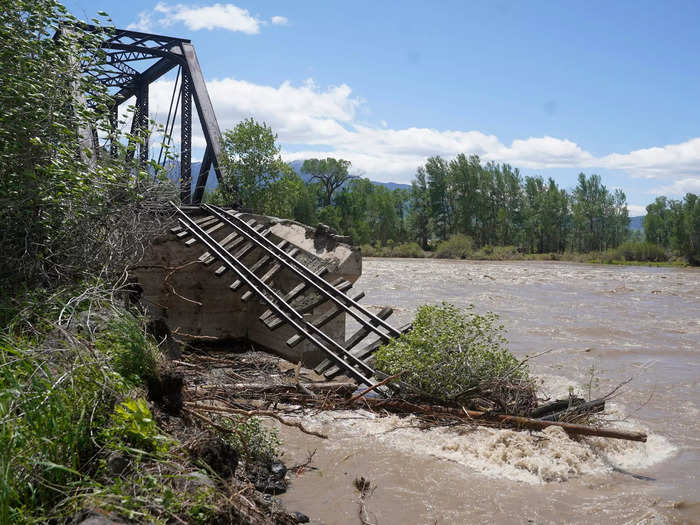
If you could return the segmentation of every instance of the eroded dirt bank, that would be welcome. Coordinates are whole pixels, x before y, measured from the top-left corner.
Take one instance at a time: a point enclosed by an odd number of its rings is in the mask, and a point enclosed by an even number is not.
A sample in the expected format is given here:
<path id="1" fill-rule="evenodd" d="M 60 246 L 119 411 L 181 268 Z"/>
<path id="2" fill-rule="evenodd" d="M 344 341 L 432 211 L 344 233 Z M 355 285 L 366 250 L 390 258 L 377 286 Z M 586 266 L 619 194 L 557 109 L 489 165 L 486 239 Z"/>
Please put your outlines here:
<path id="1" fill-rule="evenodd" d="M 378 419 L 368 412 L 325 413 L 304 418 L 305 424 L 328 433 L 331 439 L 323 441 L 283 428 L 287 463 L 300 463 L 315 448 L 314 464 L 319 468 L 293 477 L 290 489 L 282 500 L 326 525 L 357 522 L 357 494 L 351 485 L 356 476 L 366 476 L 378 486 L 366 504 L 377 523 L 553 523 L 572 522 L 645 523 L 700 523 L 700 421 L 700 271 L 690 269 L 598 266 L 561 263 L 516 263 L 422 260 L 366 259 L 358 287 L 367 291 L 366 303 L 378 307 L 390 304 L 398 307 L 394 323 L 408 322 L 419 304 L 444 300 L 459 305 L 474 304 L 479 311 L 491 310 L 500 314 L 509 332 L 511 348 L 519 357 L 553 349 L 533 363 L 534 371 L 553 394 L 565 394 L 569 386 L 606 392 L 625 379 L 635 376 L 625 393 L 612 402 L 613 416 L 650 434 L 646 445 L 589 438 L 576 442 L 554 429 L 544 433 L 516 433 L 509 430 L 478 429 L 465 432 L 449 429 L 420 430 L 410 421 L 392 417 Z M 648 482 L 614 471 L 614 466 L 656 479 Z"/>

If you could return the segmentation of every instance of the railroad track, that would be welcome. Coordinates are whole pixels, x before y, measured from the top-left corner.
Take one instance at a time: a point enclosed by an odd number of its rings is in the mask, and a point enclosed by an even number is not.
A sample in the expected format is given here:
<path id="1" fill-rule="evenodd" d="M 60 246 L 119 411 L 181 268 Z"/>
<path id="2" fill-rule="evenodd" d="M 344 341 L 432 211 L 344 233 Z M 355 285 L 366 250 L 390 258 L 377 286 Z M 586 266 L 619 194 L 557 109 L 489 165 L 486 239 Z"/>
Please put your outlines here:
<path id="1" fill-rule="evenodd" d="M 186 246 L 199 244 L 206 249 L 198 259 L 220 277 L 232 272 L 234 280 L 228 285 L 232 293 L 241 293 L 241 300 L 245 302 L 255 298 L 266 305 L 267 309 L 258 319 L 271 331 L 286 325 L 291 326 L 296 333 L 285 342 L 288 346 L 293 347 L 306 340 L 321 350 L 326 357 L 314 370 L 330 379 L 344 373 L 361 383 L 370 386 L 378 381 L 376 372 L 367 362 L 381 345 L 411 329 L 409 324 L 397 329 L 387 322 L 394 310 L 386 306 L 376 315 L 359 304 L 365 293 L 349 293 L 353 283 L 341 278 L 330 282 L 323 277 L 329 272 L 326 267 L 314 272 L 297 259 L 300 250 L 285 240 L 275 243 L 270 240 L 271 229 L 253 219 L 245 220 L 243 214 L 209 205 L 203 205 L 204 216 L 194 219 L 173 203 L 180 225 L 171 230 Z M 324 326 L 343 313 L 355 319 L 361 327 L 341 344 L 324 332 Z M 283 269 L 293 276 L 296 282 L 290 289 L 282 290 L 274 286 L 274 276 Z M 304 315 L 322 306 L 327 306 L 320 315 L 307 320 Z M 245 264 L 242 260 L 254 251 L 258 254 L 253 263 Z"/>

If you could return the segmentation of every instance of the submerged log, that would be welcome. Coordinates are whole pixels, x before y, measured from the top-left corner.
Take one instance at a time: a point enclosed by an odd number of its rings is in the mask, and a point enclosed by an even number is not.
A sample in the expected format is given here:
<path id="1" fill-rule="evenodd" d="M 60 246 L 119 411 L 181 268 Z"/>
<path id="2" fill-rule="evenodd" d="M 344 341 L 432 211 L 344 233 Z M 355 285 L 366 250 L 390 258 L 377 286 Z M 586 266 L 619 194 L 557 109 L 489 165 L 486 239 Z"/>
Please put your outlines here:
<path id="1" fill-rule="evenodd" d="M 606 429 L 594 426 L 541 420 L 525 417 L 500 414 L 491 414 L 486 412 L 469 410 L 451 407 L 415 404 L 400 400 L 365 398 L 360 401 L 375 409 L 384 409 L 389 411 L 439 416 L 440 415 L 447 415 L 467 420 L 478 420 L 486 422 L 496 422 L 519 428 L 527 428 L 537 430 L 542 430 L 551 426 L 558 426 L 571 435 L 582 435 L 604 437 L 642 442 L 646 442 L 647 434 L 640 432 L 612 429 Z"/>
<path id="2" fill-rule="evenodd" d="M 530 413 L 530 417 L 539 418 L 585 403 L 585 399 L 579 397 L 575 397 L 572 399 L 570 398 L 555 400 L 537 407 Z"/>
<path id="3" fill-rule="evenodd" d="M 605 399 L 601 398 L 572 406 L 563 410 L 558 411 L 539 418 L 544 421 L 561 421 L 563 418 L 568 417 L 577 416 L 585 414 L 604 411 L 605 405 Z"/>

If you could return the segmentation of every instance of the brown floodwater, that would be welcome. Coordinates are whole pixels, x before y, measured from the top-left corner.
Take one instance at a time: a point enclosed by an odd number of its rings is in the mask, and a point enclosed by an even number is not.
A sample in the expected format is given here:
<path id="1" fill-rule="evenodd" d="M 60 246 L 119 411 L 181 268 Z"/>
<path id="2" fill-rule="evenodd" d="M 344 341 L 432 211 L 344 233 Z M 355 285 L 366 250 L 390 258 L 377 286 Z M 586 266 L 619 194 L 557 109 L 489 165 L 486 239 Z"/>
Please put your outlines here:
<path id="1" fill-rule="evenodd" d="M 309 515 L 314 523 L 335 524 L 358 523 L 358 497 L 351 482 L 360 475 L 377 484 L 374 493 L 365 502 L 375 524 L 535 523 L 700 523 L 700 271 L 693 269 L 589 265 L 553 262 L 486 262 L 366 258 L 362 277 L 355 287 L 368 293 L 363 303 L 377 309 L 388 304 L 397 309 L 391 320 L 396 326 L 411 320 L 418 305 L 443 301 L 498 313 L 507 329 L 511 350 L 520 357 L 551 350 L 531 363 L 544 391 L 565 397 L 571 385 L 579 392 L 605 394 L 627 378 L 634 378 L 610 404 L 611 425 L 647 431 L 649 438 L 646 444 L 591 438 L 574 441 L 556 428 L 541 433 L 486 429 L 418 429 L 411 418 L 379 417 L 364 411 L 305 415 L 304 424 L 328 433 L 328 441 L 308 436 L 283 426 L 286 464 L 300 464 L 313 449 L 315 470 L 292 477 L 289 491 L 281 498 L 289 508 Z M 643 480 L 615 471 L 613 466 L 655 479 Z"/>

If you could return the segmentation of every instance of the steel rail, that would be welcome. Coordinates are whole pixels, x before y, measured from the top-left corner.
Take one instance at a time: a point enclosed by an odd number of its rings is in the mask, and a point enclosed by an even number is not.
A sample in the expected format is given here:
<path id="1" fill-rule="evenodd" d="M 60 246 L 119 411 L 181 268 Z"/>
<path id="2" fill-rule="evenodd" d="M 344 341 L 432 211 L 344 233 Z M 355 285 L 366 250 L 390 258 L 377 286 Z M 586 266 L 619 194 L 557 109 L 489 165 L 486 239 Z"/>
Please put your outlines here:
<path id="1" fill-rule="evenodd" d="M 305 282 L 313 286 L 326 297 L 330 299 L 352 317 L 375 333 L 385 341 L 390 341 L 392 337 L 400 336 L 401 332 L 363 307 L 346 295 L 339 291 L 331 284 L 316 275 L 285 252 L 279 249 L 267 239 L 262 237 L 256 232 L 250 234 L 248 225 L 240 218 L 229 214 L 214 206 L 203 204 L 203 208 L 212 213 L 235 229 L 241 234 L 257 245 L 274 258 L 287 263 L 287 268 Z M 352 310 L 353 306 L 374 323 L 371 323 Z M 390 332 L 386 334 L 379 329 L 378 324 Z M 236 219 L 235 223 L 230 219 Z M 240 226 L 241 222 L 245 227 Z M 342 301 L 338 296 L 343 297 Z"/>
<path id="2" fill-rule="evenodd" d="M 289 305 L 272 289 L 255 275 L 242 263 L 226 250 L 214 239 L 210 236 L 184 212 L 171 201 L 170 203 L 175 209 L 179 216 L 180 223 L 204 244 L 212 254 L 219 258 L 222 262 L 238 275 L 239 279 L 260 297 L 278 316 L 282 318 L 301 334 L 324 352 L 357 379 L 368 386 L 372 386 L 372 381 L 360 371 L 351 366 L 352 361 L 371 375 L 376 375 L 374 370 L 361 360 L 345 350 L 342 346 L 316 327 Z M 329 343 L 340 351 L 349 361 L 345 360 L 317 339 L 312 333 Z M 289 313 L 284 313 L 286 308 Z"/>

